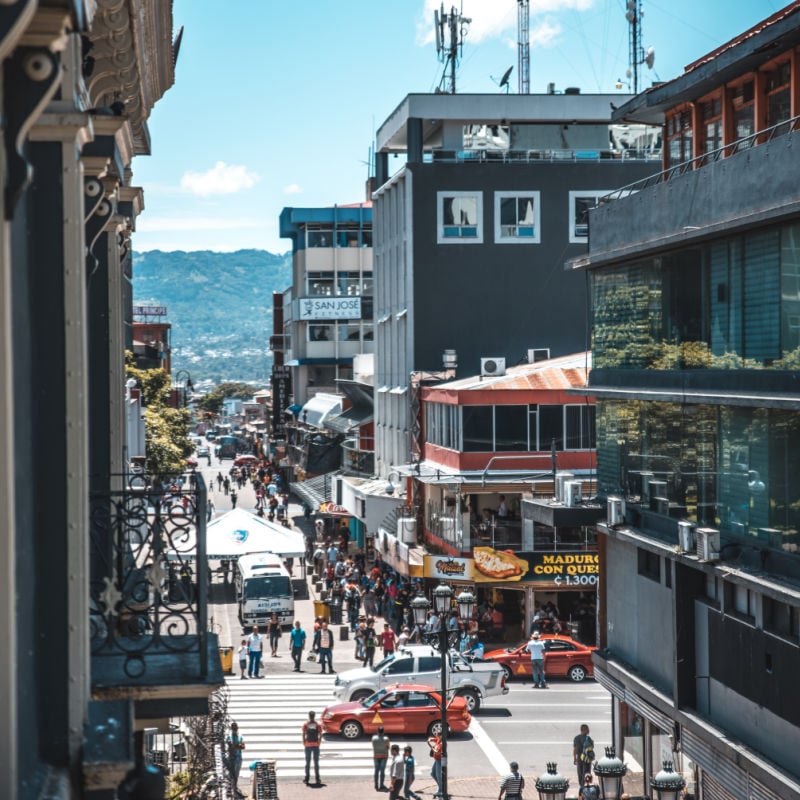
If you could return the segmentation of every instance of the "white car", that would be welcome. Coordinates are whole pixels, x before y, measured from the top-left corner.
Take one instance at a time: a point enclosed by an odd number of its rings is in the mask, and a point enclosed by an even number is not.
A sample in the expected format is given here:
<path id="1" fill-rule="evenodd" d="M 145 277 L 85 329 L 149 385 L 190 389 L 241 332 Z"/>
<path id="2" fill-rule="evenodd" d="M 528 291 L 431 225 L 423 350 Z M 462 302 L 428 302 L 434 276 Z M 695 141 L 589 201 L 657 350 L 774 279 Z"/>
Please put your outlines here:
<path id="1" fill-rule="evenodd" d="M 334 694 L 340 701 L 355 701 L 364 699 L 380 689 L 399 683 L 427 684 L 435 687 L 440 685 L 441 654 L 430 645 L 406 645 L 382 660 L 372 668 L 364 667 L 338 673 L 335 681 Z M 505 672 L 499 664 L 468 661 L 452 649 L 448 654 L 448 687 L 454 690 L 455 695 L 466 698 L 469 712 L 474 714 L 479 708 L 483 698 L 507 694 Z"/>

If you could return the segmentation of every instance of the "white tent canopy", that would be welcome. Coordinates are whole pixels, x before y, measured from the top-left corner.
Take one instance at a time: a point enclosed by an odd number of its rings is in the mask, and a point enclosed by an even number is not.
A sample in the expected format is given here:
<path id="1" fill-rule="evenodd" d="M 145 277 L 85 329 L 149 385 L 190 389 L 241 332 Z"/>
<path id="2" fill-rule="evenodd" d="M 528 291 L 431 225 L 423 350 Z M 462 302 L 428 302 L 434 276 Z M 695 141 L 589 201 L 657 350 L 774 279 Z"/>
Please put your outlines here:
<path id="1" fill-rule="evenodd" d="M 272 523 L 250 512 L 240 509 L 234 509 L 211 521 L 207 526 L 206 547 L 208 559 L 233 559 L 245 554 L 267 552 L 273 553 L 282 557 L 302 557 L 305 553 L 305 543 L 303 535 L 295 530 Z M 196 550 L 195 541 L 183 543 L 177 548 L 182 557 L 194 557 Z"/>

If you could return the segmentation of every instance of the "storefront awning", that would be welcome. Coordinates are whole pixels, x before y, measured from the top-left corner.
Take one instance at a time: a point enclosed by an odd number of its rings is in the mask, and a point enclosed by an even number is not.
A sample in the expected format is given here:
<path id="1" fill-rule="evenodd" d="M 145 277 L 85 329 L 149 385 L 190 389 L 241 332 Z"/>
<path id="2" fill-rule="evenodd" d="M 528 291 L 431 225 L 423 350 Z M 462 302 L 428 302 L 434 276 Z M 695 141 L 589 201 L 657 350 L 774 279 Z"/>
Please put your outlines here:
<path id="1" fill-rule="evenodd" d="M 359 407 L 353 407 L 336 416 L 329 417 L 326 422 L 326 428 L 339 433 L 347 434 L 372 420 L 374 415 L 373 408 L 361 406 Z"/>
<path id="2" fill-rule="evenodd" d="M 291 483 L 291 492 L 304 502 L 312 511 L 316 511 L 322 504 L 331 500 L 334 483 L 334 476 L 340 474 L 339 470 L 314 477 L 301 482 Z"/>
<path id="3" fill-rule="evenodd" d="M 341 414 L 343 396 L 320 393 L 310 399 L 305 403 L 299 416 L 300 420 L 305 424 L 320 429 L 325 428 L 328 418 Z"/>

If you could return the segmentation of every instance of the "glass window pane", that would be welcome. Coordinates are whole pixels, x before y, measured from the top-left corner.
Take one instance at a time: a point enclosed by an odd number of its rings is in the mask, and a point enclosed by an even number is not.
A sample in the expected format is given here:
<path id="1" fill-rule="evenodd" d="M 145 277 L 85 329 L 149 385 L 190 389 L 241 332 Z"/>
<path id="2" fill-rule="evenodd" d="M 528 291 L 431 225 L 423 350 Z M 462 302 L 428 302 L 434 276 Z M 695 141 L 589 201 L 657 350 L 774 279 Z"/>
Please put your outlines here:
<path id="1" fill-rule="evenodd" d="M 512 197 L 503 197 L 500 201 L 500 209 L 501 225 L 515 226 L 517 222 L 516 207 L 516 199 Z"/>
<path id="2" fill-rule="evenodd" d="M 495 451 L 527 451 L 527 428 L 528 406 L 495 406 Z"/>
<path id="3" fill-rule="evenodd" d="M 493 452 L 493 431 L 492 427 L 493 417 L 491 406 L 466 406 L 462 408 L 463 432 L 463 452 Z"/>
<path id="4" fill-rule="evenodd" d="M 538 410 L 539 412 L 539 450 L 546 451 L 550 450 L 554 439 L 557 450 L 564 450 L 563 413 L 563 406 L 559 405 L 540 405 Z"/>

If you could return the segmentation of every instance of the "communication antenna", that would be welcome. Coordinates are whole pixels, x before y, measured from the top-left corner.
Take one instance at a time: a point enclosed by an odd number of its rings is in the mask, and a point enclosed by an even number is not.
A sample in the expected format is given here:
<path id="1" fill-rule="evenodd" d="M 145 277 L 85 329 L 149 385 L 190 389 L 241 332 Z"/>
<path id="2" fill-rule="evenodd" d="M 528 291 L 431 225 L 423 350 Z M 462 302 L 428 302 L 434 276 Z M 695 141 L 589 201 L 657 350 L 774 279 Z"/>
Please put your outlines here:
<path id="1" fill-rule="evenodd" d="M 439 11 L 434 10 L 434 16 L 437 52 L 437 57 L 445 66 L 436 92 L 456 94 L 456 78 L 457 64 L 461 57 L 463 48 L 463 40 L 467 34 L 471 19 L 463 16 L 463 4 L 461 11 L 452 6 L 449 13 L 445 13 L 443 2 Z"/>
<path id="2" fill-rule="evenodd" d="M 642 35 L 641 24 L 643 15 L 642 0 L 627 0 L 625 17 L 629 24 L 629 68 L 626 75 L 633 81 L 629 87 L 635 95 L 639 92 L 639 65 L 645 64 L 649 69 L 653 68 L 655 56 L 654 47 L 648 47 L 646 53 L 641 45 Z"/>
<path id="3" fill-rule="evenodd" d="M 530 55 L 529 32 L 529 0 L 518 0 L 518 82 L 520 94 L 530 94 Z"/>

